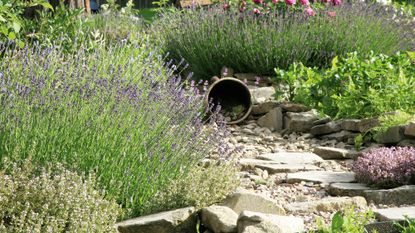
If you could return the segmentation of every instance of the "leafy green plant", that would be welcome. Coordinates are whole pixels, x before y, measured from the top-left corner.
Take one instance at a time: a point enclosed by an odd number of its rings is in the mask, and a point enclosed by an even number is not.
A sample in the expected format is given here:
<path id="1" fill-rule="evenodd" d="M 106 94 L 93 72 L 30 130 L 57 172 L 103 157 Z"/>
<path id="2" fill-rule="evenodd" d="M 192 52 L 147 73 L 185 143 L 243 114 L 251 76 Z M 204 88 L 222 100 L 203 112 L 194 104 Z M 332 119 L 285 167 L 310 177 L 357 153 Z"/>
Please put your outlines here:
<path id="1" fill-rule="evenodd" d="M 146 203 L 145 207 L 146 213 L 152 213 L 189 206 L 194 206 L 200 208 L 208 206 L 221 201 L 239 186 L 240 182 L 236 175 L 236 168 L 231 162 L 226 164 L 212 165 L 206 168 L 197 166 L 191 168 L 189 172 L 178 179 L 173 181 L 164 189 L 159 191 L 151 202 Z"/>
<path id="2" fill-rule="evenodd" d="M 378 116 L 384 113 L 399 110 L 413 114 L 415 110 L 415 97 L 412 93 L 415 88 L 415 79 L 413 75 L 415 72 L 414 59 L 411 52 L 405 53 L 398 53 L 392 56 L 382 55 L 375 55 L 372 53 L 365 55 L 354 52 L 342 57 L 337 57 L 333 59 L 331 68 L 327 69 L 309 68 L 302 65 L 295 64 L 291 66 L 289 70 L 284 72 L 278 71 L 278 78 L 292 87 L 294 95 L 293 100 L 317 108 L 326 114 L 336 118 L 348 117 L 349 118 L 361 118 Z M 292 77 L 297 80 L 294 85 L 290 77 Z"/>
<path id="3" fill-rule="evenodd" d="M 401 233 L 414 233 L 415 231 L 415 219 L 410 219 L 409 217 L 405 216 L 405 222 L 404 224 L 396 223 L 395 225 L 400 229 Z"/>
<path id="4" fill-rule="evenodd" d="M 29 159 L 18 163 L 6 163 L 5 171 L 0 172 L 0 218 L 0 231 L 6 233 L 43 232 L 116 232 L 114 226 L 117 219 L 122 214 L 121 207 L 114 201 L 108 201 L 103 198 L 103 193 L 96 188 L 96 176 L 91 174 L 86 177 L 81 176 L 74 172 L 68 171 L 60 164 L 49 164 L 42 168 L 37 168 Z"/>
<path id="5" fill-rule="evenodd" d="M 153 34 L 163 45 L 165 51 L 170 53 L 171 57 L 177 60 L 185 59 L 189 64 L 189 70 L 193 72 L 196 79 L 208 79 L 213 75 L 217 74 L 224 65 L 232 68 L 237 72 L 250 72 L 266 75 L 272 74 L 276 66 L 280 69 L 287 69 L 295 62 L 300 62 L 309 67 L 328 67 L 336 55 L 344 55 L 349 52 L 358 51 L 362 54 L 369 54 L 372 49 L 376 53 L 382 53 L 390 55 L 402 50 L 408 50 L 414 48 L 412 24 L 391 20 L 393 12 L 381 6 L 356 3 L 321 9 L 312 17 L 308 16 L 303 12 L 285 12 L 266 15 L 256 14 L 249 12 L 240 13 L 236 7 L 225 10 L 221 7 L 214 7 L 207 9 L 184 10 L 176 13 L 165 12 L 151 26 Z M 327 12 L 335 12 L 335 16 L 329 16 Z"/>
<path id="6" fill-rule="evenodd" d="M 335 213 L 332 218 L 331 225 L 325 226 L 319 219 L 317 223 L 318 228 L 314 233 L 362 233 L 367 232 L 364 227 L 367 224 L 374 220 L 374 214 L 371 210 L 364 212 L 359 212 L 352 208 L 348 208 L 343 212 L 339 212 L 341 211 Z"/>

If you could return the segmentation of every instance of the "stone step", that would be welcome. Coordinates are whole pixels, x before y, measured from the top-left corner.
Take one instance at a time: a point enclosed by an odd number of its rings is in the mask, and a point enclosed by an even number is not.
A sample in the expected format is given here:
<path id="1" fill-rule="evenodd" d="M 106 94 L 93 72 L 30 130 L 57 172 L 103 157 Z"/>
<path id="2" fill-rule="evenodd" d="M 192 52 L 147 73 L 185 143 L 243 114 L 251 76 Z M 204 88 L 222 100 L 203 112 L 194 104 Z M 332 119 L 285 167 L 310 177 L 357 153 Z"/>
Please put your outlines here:
<path id="1" fill-rule="evenodd" d="M 324 161 L 322 158 L 314 153 L 306 152 L 279 152 L 277 153 L 271 153 L 263 154 L 257 157 L 257 158 L 271 161 L 279 163 L 290 164 L 313 164 L 317 162 L 321 162 Z"/>
<path id="2" fill-rule="evenodd" d="M 350 197 L 357 196 L 364 196 L 364 190 L 368 190 L 372 189 L 365 184 L 359 183 L 333 183 L 329 185 L 328 192 L 330 195 L 337 196 L 352 196 Z"/>
<path id="3" fill-rule="evenodd" d="M 308 164 L 258 164 L 254 166 L 256 167 L 265 170 L 266 170 L 271 174 L 278 173 L 282 173 L 286 172 L 287 173 L 291 173 L 301 171 L 315 171 L 320 170 L 322 169 L 314 165 Z"/>
<path id="4" fill-rule="evenodd" d="M 322 171 L 308 171 L 306 172 L 289 173 L 286 179 L 287 183 L 298 183 L 302 181 L 309 182 L 319 183 L 323 183 L 327 184 L 339 182 L 346 183 L 351 183 L 355 181 L 355 174 L 352 172 L 342 172 Z"/>
<path id="5" fill-rule="evenodd" d="M 406 207 L 398 207 L 382 209 L 378 209 L 374 210 L 377 219 L 381 221 L 388 221 L 392 220 L 394 221 L 405 220 L 405 216 L 409 217 L 407 218 L 415 219 L 415 206 L 410 206 Z"/>
<path id="6" fill-rule="evenodd" d="M 368 190 L 364 191 L 364 195 L 368 201 L 371 201 L 377 204 L 382 204 L 391 205 L 389 204 L 398 205 L 405 205 L 403 204 L 410 205 L 415 204 L 415 185 L 407 185 L 399 187 L 392 189 L 391 189 Z"/>

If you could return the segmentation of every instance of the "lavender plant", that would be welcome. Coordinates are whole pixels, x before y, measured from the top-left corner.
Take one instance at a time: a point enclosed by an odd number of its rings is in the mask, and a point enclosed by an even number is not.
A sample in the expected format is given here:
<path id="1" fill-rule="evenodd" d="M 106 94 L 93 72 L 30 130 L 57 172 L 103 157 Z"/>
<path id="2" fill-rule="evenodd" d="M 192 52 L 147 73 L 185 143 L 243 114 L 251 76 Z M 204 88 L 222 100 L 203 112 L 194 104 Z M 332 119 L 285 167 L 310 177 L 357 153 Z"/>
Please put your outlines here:
<path id="1" fill-rule="evenodd" d="M 382 188 L 392 188 L 401 185 L 409 184 L 415 182 L 415 148 L 411 147 L 395 147 L 389 148 L 383 147 L 381 148 L 373 149 L 357 159 L 354 164 L 353 169 L 356 174 L 356 179 L 361 182 L 367 183 L 374 186 Z"/>
<path id="2" fill-rule="evenodd" d="M 179 59 L 183 57 L 189 64 L 196 78 L 209 78 L 213 75 L 217 74 L 223 65 L 234 68 L 236 72 L 253 72 L 261 74 L 272 74 L 275 67 L 286 69 L 294 62 L 301 62 L 307 66 L 325 67 L 329 65 L 333 57 L 355 51 L 366 54 L 370 51 L 377 53 L 392 54 L 401 50 L 408 50 L 414 47 L 413 23 L 402 20 L 398 23 L 393 19 L 393 12 L 378 5 L 370 5 L 363 3 L 356 3 L 352 5 L 348 4 L 316 10 L 315 16 L 311 16 L 304 12 L 286 11 L 263 15 L 247 11 L 241 14 L 235 6 L 228 9 L 216 8 L 189 10 L 173 13 L 167 12 L 152 24 L 155 36 L 160 39 L 164 45 L 165 50 L 171 52 L 173 58 Z"/>
<path id="3" fill-rule="evenodd" d="M 99 186 L 106 190 L 106 197 L 115 198 L 126 209 L 131 209 L 127 216 L 136 216 L 142 212 L 142 204 L 151 200 L 156 192 L 163 188 L 168 182 L 187 174 L 188 169 L 217 147 L 221 155 L 226 154 L 227 148 L 218 144 L 223 135 L 221 122 L 215 114 L 211 115 L 203 125 L 204 110 L 202 97 L 191 91 L 184 91 L 179 78 L 171 75 L 177 67 L 171 64 L 164 65 L 161 58 L 145 38 L 140 44 L 119 44 L 89 52 L 80 48 L 75 54 L 63 54 L 60 50 L 53 48 L 42 49 L 36 46 L 22 50 L 4 50 L 5 57 L 0 64 L 0 103 L 2 107 L 0 114 L 0 159 L 8 158 L 15 161 L 21 160 L 32 154 L 33 163 L 60 162 L 69 168 L 86 173 L 96 172 Z"/>

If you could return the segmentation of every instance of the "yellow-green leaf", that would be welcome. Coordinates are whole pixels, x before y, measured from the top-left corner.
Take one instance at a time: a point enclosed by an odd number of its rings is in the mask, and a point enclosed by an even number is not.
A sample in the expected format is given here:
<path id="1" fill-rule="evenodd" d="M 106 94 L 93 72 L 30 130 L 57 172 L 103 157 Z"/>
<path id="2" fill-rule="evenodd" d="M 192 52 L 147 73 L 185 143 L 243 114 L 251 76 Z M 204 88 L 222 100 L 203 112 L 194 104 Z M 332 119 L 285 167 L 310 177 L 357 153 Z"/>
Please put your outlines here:
<path id="1" fill-rule="evenodd" d="M 8 36 L 9 39 L 12 40 L 16 39 L 16 34 L 14 32 L 10 32 Z"/>

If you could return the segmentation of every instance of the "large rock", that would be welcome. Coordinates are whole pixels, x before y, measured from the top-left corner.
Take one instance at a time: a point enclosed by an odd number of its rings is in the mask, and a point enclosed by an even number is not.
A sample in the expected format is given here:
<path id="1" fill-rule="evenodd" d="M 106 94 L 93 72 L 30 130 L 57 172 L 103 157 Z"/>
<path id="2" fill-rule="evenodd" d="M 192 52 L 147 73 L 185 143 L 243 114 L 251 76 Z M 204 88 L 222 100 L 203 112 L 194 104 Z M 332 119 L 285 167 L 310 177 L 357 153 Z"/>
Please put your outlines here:
<path id="1" fill-rule="evenodd" d="M 415 137 L 415 122 L 410 122 L 405 128 L 404 134 L 407 136 Z"/>
<path id="2" fill-rule="evenodd" d="M 362 207 L 366 207 L 367 205 L 365 198 L 358 196 L 354 197 L 330 197 L 324 198 L 320 200 L 311 202 L 296 202 L 285 205 L 285 209 L 290 213 L 311 213 L 320 211 L 325 212 L 332 212 L 337 211 L 353 206 Z"/>
<path id="3" fill-rule="evenodd" d="M 201 215 L 202 221 L 204 225 L 215 233 L 232 233 L 237 231 L 237 222 L 238 216 L 233 210 L 228 207 L 224 206 L 218 206 L 214 205 L 209 207 L 203 208 L 201 211 Z"/>
<path id="4" fill-rule="evenodd" d="M 342 122 L 341 126 L 343 130 L 358 132 L 360 132 L 359 128 L 359 124 L 361 121 L 362 120 L 354 119 L 343 119 Z"/>
<path id="5" fill-rule="evenodd" d="M 312 109 L 304 105 L 296 103 L 288 102 L 284 102 L 286 103 L 281 103 L 280 106 L 284 111 L 291 112 L 305 112 L 310 110 Z"/>
<path id="6" fill-rule="evenodd" d="M 359 183 L 331 183 L 329 187 L 328 192 L 330 195 L 337 196 L 364 196 L 364 191 L 372 189 L 365 184 Z"/>
<path id="7" fill-rule="evenodd" d="M 251 113 L 255 115 L 259 115 L 268 113 L 268 112 L 277 107 L 278 107 L 278 103 L 274 101 L 268 101 L 255 105 L 253 105 Z"/>
<path id="8" fill-rule="evenodd" d="M 393 221 L 405 220 L 405 215 L 409 218 L 415 219 L 415 206 L 409 206 L 407 207 L 400 207 L 381 209 L 375 209 L 374 212 L 378 220 L 382 221 L 386 221 L 395 220 Z"/>
<path id="9" fill-rule="evenodd" d="M 316 136 L 333 133 L 341 131 L 341 127 L 338 123 L 334 122 L 327 122 L 329 123 L 318 125 L 316 125 L 311 128 L 310 133 Z"/>
<path id="10" fill-rule="evenodd" d="M 331 117 L 327 116 L 328 117 L 325 117 L 321 119 L 319 119 L 313 122 L 313 126 L 320 125 L 322 125 L 328 123 L 332 121 Z"/>
<path id="11" fill-rule="evenodd" d="M 353 140 L 358 134 L 350 131 L 344 130 L 342 130 L 342 131 L 325 135 L 322 135 L 321 138 L 324 139 L 340 141 L 346 142 L 351 139 Z"/>
<path id="12" fill-rule="evenodd" d="M 308 152 L 279 152 L 277 153 L 269 153 L 258 156 L 258 158 L 267 160 L 279 163 L 288 164 L 313 164 L 319 162 L 323 162 L 324 160 L 316 154 Z"/>
<path id="13" fill-rule="evenodd" d="M 395 205 L 410 204 L 415 204 L 415 185 L 407 185 L 392 189 L 369 190 L 364 191 L 365 196 L 368 201 L 372 201 L 377 204 Z"/>
<path id="14" fill-rule="evenodd" d="M 397 144 L 397 146 L 406 147 L 415 147 L 415 139 L 405 139 L 401 141 Z"/>
<path id="15" fill-rule="evenodd" d="M 296 217 L 283 216 L 267 214 L 259 213 L 248 211 L 243 211 L 238 218 L 238 233 L 295 233 L 304 231 L 304 223 L 303 219 Z"/>
<path id="16" fill-rule="evenodd" d="M 313 152 L 319 156 L 324 159 L 350 159 L 356 157 L 357 152 L 339 148 L 329 147 L 318 147 L 314 148 Z"/>
<path id="17" fill-rule="evenodd" d="M 363 119 L 358 122 L 357 125 L 359 132 L 363 132 L 362 133 L 366 132 L 375 127 L 380 125 L 380 123 L 379 119 L 375 118 L 369 118 L 367 119 Z"/>
<path id="18" fill-rule="evenodd" d="M 194 207 L 189 207 L 187 208 L 179 209 L 155 214 L 136 218 L 117 223 L 116 227 L 120 233 L 147 233 L 151 232 L 164 233 L 194 233 L 196 228 L 197 218 L 196 211 Z"/>
<path id="19" fill-rule="evenodd" d="M 318 115 L 315 110 L 310 110 L 312 111 L 298 113 L 292 112 L 288 112 L 286 113 L 286 117 L 284 119 L 284 124 L 285 128 L 293 132 L 309 132 L 313 125 L 314 121 L 318 120 Z"/>
<path id="20" fill-rule="evenodd" d="M 260 118 L 259 118 L 257 122 L 259 126 L 267 128 L 273 131 L 277 130 L 278 131 L 283 129 L 283 114 L 281 108 L 278 107 L 271 110 L 266 114 Z"/>
<path id="21" fill-rule="evenodd" d="M 272 87 L 251 87 L 250 90 L 253 102 L 253 104 L 260 104 L 266 102 L 268 102 L 273 99 L 275 94 L 275 91 L 274 87 L 270 86 Z"/>
<path id="22" fill-rule="evenodd" d="M 278 173 L 282 173 L 286 172 L 289 173 L 301 171 L 315 171 L 322 170 L 321 168 L 311 164 L 257 164 L 255 167 L 265 170 L 266 170 L 271 174 Z"/>
<path id="23" fill-rule="evenodd" d="M 376 139 L 376 140 L 378 143 L 387 144 L 395 144 L 401 141 L 405 138 L 404 134 L 404 130 L 403 126 L 394 126 L 390 128 L 385 132 L 380 134 Z"/>
<path id="24" fill-rule="evenodd" d="M 282 207 L 273 200 L 267 197 L 252 192 L 247 190 L 242 189 L 238 189 L 237 191 L 231 194 L 223 201 L 222 205 L 226 206 L 230 208 L 238 214 L 245 210 L 270 214 L 285 215 L 285 211 L 283 207 Z"/>
<path id="25" fill-rule="evenodd" d="M 292 173 L 287 174 L 287 183 L 298 183 L 302 181 L 308 182 L 321 183 L 328 184 L 338 182 L 343 182 L 345 183 L 350 182 L 354 182 L 355 180 L 355 174 L 352 172 L 341 172 L 321 171 L 310 171 L 306 172 L 302 172 Z"/>

